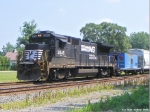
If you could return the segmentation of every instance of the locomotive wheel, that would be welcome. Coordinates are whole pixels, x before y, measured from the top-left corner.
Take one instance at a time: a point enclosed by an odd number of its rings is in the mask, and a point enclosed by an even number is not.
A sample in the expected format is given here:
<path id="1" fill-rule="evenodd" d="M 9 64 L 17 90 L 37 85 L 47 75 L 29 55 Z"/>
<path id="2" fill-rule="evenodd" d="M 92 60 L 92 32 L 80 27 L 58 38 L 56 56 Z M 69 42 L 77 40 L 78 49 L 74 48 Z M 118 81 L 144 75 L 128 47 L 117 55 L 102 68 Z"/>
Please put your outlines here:
<path id="1" fill-rule="evenodd" d="M 63 79 L 65 80 L 69 78 L 69 71 L 67 71 L 65 77 Z"/>
<path id="2" fill-rule="evenodd" d="M 57 79 L 68 79 L 69 77 L 69 71 L 64 69 L 60 69 L 56 71 L 56 75 Z"/>
<path id="3" fill-rule="evenodd" d="M 103 77 L 102 76 L 101 73 L 97 73 L 96 77 L 99 78 Z"/>
<path id="4" fill-rule="evenodd" d="M 102 69 L 104 70 L 100 70 L 102 71 L 100 72 L 102 76 L 106 77 L 110 76 L 110 70 L 108 69 Z"/>
<path id="5" fill-rule="evenodd" d="M 102 76 L 100 69 L 96 76 L 97 78 L 101 78 Z"/>

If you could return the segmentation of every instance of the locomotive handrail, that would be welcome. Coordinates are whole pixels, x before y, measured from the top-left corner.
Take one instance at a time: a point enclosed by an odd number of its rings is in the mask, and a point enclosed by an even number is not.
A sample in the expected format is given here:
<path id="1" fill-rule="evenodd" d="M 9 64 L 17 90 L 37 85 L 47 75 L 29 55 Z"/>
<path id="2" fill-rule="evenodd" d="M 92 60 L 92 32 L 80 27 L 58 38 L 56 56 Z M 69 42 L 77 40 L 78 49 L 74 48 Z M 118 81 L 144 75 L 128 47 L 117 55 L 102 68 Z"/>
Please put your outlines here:
<path id="1" fill-rule="evenodd" d="M 49 50 L 48 58 L 49 58 L 53 57 L 50 55 L 50 53 L 53 47 L 54 49 L 55 47 L 56 46 L 51 46 Z"/>

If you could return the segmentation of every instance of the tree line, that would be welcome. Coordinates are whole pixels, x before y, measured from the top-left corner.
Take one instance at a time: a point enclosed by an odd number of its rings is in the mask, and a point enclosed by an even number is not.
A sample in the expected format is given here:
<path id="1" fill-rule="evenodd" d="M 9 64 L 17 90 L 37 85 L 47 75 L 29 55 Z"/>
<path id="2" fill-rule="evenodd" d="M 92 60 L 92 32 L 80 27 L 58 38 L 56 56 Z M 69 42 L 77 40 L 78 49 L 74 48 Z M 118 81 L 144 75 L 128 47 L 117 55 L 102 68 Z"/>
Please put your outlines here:
<path id="1" fill-rule="evenodd" d="M 112 45 L 114 46 L 113 51 L 122 52 L 126 52 L 128 49 L 133 48 L 143 49 L 148 50 L 149 48 L 149 35 L 148 33 L 143 31 L 135 32 L 131 33 L 128 37 L 126 33 L 127 32 L 127 28 L 123 26 L 121 26 L 115 23 L 111 23 L 103 22 L 99 24 L 92 23 L 88 23 L 80 29 L 80 33 L 83 37 L 83 39 L 85 39 L 89 40 L 93 42 L 98 42 Z M 38 31 L 37 27 L 37 23 L 33 20 L 29 22 L 24 22 L 22 27 L 20 27 L 20 35 L 17 39 L 16 41 L 16 45 L 12 45 L 10 42 L 6 43 L 5 48 L 5 53 L 4 52 L 0 52 L 0 55 L 3 55 L 7 52 L 12 52 L 15 47 L 18 52 L 19 52 L 23 50 L 25 45 L 27 44 L 30 36 L 34 33 Z"/>
<path id="2" fill-rule="evenodd" d="M 143 31 L 135 33 L 136 32 L 131 33 L 130 36 L 128 36 L 126 35 L 127 29 L 126 27 L 121 26 L 114 23 L 112 23 L 102 22 L 101 24 L 97 24 L 91 23 L 86 24 L 85 26 L 81 28 L 80 32 L 84 39 L 86 39 L 90 40 L 94 42 L 98 42 L 103 43 L 110 44 L 114 46 L 114 49 L 112 50 L 119 52 L 125 52 L 129 50 L 127 49 L 134 48 L 143 49 L 148 50 L 149 48 L 149 34 Z"/>

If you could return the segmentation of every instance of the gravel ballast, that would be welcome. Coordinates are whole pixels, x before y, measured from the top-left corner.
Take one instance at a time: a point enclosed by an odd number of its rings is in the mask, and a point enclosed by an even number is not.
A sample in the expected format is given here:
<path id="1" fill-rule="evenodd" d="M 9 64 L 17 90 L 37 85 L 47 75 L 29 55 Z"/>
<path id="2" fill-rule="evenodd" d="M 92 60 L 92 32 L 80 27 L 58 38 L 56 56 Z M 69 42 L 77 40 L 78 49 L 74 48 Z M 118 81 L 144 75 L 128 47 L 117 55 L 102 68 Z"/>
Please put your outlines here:
<path id="1" fill-rule="evenodd" d="M 70 98 L 72 97 L 63 98 L 59 101 L 55 103 L 47 104 L 37 107 L 33 107 L 33 106 L 23 109 L 19 110 L 6 111 L 5 109 L 5 112 L 15 112 L 13 111 L 18 112 L 63 112 L 70 109 L 76 108 L 80 108 L 88 104 L 89 100 L 90 102 L 91 103 L 95 103 L 99 101 L 101 100 L 99 99 L 104 99 L 108 96 L 112 97 L 115 96 L 121 95 L 124 91 L 125 90 L 103 90 L 105 91 L 97 92 L 93 92 L 87 95 L 80 96 L 77 98 Z M 0 110 L 0 112 L 4 112 L 4 110 Z"/>

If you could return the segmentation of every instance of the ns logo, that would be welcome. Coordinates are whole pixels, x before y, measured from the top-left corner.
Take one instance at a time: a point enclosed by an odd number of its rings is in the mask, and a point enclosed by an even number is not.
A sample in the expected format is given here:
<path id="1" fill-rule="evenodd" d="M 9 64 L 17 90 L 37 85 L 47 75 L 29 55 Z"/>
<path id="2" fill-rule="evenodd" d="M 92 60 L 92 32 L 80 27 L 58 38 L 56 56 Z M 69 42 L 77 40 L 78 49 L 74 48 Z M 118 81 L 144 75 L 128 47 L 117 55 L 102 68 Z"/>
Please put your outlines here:
<path id="1" fill-rule="evenodd" d="M 88 52 L 96 53 L 95 52 L 95 46 L 91 46 L 81 45 L 81 51 Z"/>

